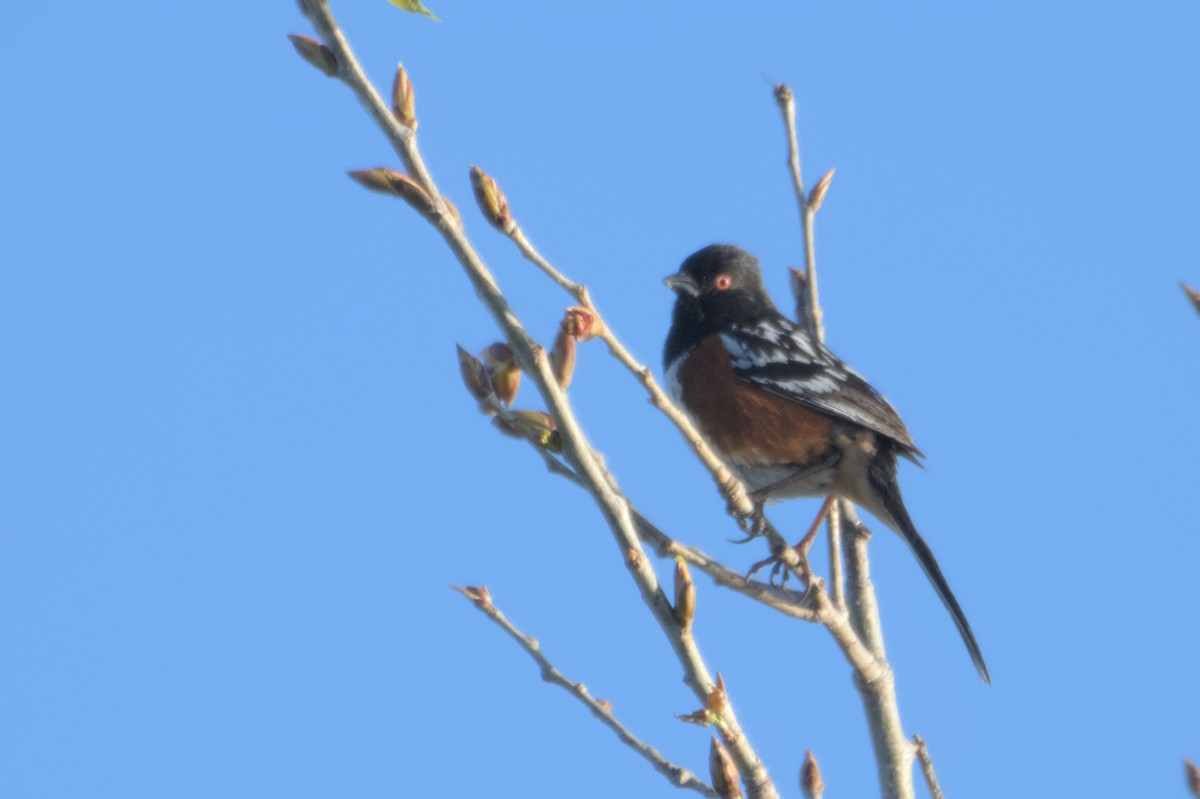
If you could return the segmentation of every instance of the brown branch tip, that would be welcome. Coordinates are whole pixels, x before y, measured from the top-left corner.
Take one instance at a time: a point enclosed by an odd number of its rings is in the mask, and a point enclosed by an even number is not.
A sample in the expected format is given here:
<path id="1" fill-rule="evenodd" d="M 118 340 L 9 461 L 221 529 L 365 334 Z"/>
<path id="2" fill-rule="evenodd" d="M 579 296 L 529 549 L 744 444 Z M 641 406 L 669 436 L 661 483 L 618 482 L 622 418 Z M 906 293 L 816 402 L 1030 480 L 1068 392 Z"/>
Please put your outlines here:
<path id="1" fill-rule="evenodd" d="M 470 178 L 476 200 L 482 213 L 490 224 L 503 233 L 509 234 L 515 226 L 506 197 L 495 180 L 476 166 L 470 166 Z"/>
<path id="2" fill-rule="evenodd" d="M 714 789 L 722 799 L 741 799 L 743 793 L 739 781 L 739 774 L 731 756 L 719 738 L 714 733 L 711 737 L 709 763 L 711 782 Z"/>
<path id="3" fill-rule="evenodd" d="M 808 749 L 801 771 L 801 788 L 806 799 L 819 799 L 823 794 L 825 786 L 820 771 L 819 765 L 812 751 Z"/>
<path id="4" fill-rule="evenodd" d="M 1180 285 L 1185 294 L 1189 299 L 1198 313 L 1200 313 L 1200 291 L 1199 291 L 1185 283 L 1180 282 Z"/>
<path id="5" fill-rule="evenodd" d="M 465 588 L 451 584 L 449 587 L 458 592 L 471 601 L 481 610 L 488 613 L 493 613 L 495 609 L 490 600 L 490 593 L 486 586 L 468 586 Z"/>
<path id="6" fill-rule="evenodd" d="M 376 167 L 371 169 L 353 170 L 347 173 L 350 178 L 369 190 L 398 197 L 404 200 L 419 213 L 431 219 L 435 213 L 435 206 L 429 194 L 411 178 L 404 174 L 384 167 Z"/>
<path id="7" fill-rule="evenodd" d="M 415 114 L 415 97 L 413 88 L 407 73 L 402 64 L 399 64 L 395 75 L 392 94 L 392 111 L 398 122 L 412 130 L 417 129 L 418 121 Z"/>
<path id="8" fill-rule="evenodd" d="M 309 37 L 297 34 L 289 34 L 289 38 L 297 53 L 307 62 L 321 71 L 327 76 L 332 77 L 336 76 L 338 72 L 338 63 L 335 55 L 330 48 L 318 41 Z"/>
<path id="9" fill-rule="evenodd" d="M 696 590 L 685 560 L 678 554 L 675 558 L 674 585 L 675 602 L 674 607 L 676 620 L 685 631 L 690 630 L 696 607 Z"/>
<path id="10" fill-rule="evenodd" d="M 823 203 L 836 169 L 832 168 L 823 175 L 811 191 L 807 200 L 807 205 L 810 212 L 814 214 L 819 211 Z"/>

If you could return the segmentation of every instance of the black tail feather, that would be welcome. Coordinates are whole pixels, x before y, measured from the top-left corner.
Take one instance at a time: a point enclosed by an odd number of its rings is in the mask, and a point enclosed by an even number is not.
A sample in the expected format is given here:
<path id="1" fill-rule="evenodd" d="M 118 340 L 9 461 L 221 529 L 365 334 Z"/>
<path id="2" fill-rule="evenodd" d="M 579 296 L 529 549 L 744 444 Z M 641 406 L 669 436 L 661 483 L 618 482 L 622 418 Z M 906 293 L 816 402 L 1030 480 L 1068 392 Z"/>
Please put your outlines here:
<path id="1" fill-rule="evenodd" d="M 870 476 L 872 482 L 883 503 L 885 509 L 895 523 L 895 529 L 905 540 L 956 624 L 961 637 L 980 676 L 984 683 L 991 685 L 990 676 L 982 654 L 969 623 L 928 545 L 918 532 L 903 503 L 896 478 L 896 453 L 881 451 L 876 457 Z"/>

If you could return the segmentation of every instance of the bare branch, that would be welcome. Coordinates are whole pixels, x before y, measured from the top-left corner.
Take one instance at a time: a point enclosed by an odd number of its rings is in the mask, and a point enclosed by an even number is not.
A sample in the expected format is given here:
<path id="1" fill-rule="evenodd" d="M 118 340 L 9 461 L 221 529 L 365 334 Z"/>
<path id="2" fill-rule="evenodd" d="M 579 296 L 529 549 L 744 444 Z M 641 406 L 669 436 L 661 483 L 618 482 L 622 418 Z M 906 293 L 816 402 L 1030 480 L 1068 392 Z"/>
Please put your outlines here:
<path id="1" fill-rule="evenodd" d="M 925 741 L 920 735 L 914 734 L 912 739 L 916 747 L 916 756 L 919 762 L 928 787 L 930 791 L 931 799 L 944 799 L 944 795 L 940 787 L 935 771 L 934 766 Z"/>
<path id="2" fill-rule="evenodd" d="M 895 692 L 894 675 L 887 660 L 877 602 L 870 579 L 867 543 L 871 534 L 859 519 L 852 503 L 839 498 L 829 516 L 831 564 L 837 563 L 839 579 L 841 566 L 834 549 L 840 537 L 840 549 L 845 561 L 845 596 L 841 595 L 842 581 L 835 588 L 835 608 L 847 612 L 853 629 L 851 633 L 839 630 L 823 619 L 857 670 L 854 677 L 867 717 L 883 796 L 887 799 L 910 799 L 914 796 L 912 771 L 913 747 L 904 735 Z M 789 146 L 789 165 L 800 210 L 805 253 L 804 286 L 808 302 L 803 319 L 818 342 L 824 339 L 823 315 L 818 298 L 813 225 L 813 217 L 824 197 L 833 173 L 832 169 L 822 178 L 812 195 L 806 195 L 801 172 L 793 91 L 783 83 L 775 87 L 775 98 L 784 120 Z M 847 650 L 852 645 L 864 646 L 870 653 L 874 671 L 864 671 Z"/>
<path id="3" fill-rule="evenodd" d="M 775 99 L 783 117 L 787 133 L 789 153 L 788 162 L 800 211 L 806 264 L 806 288 L 809 296 L 807 321 L 814 336 L 819 340 L 823 339 L 823 316 L 820 306 L 815 267 L 815 249 L 813 229 L 814 210 L 805 191 L 802 175 L 797 132 L 796 128 L 794 92 L 784 84 L 778 84 L 774 91 Z M 831 178 L 832 171 L 825 177 Z M 825 196 L 822 190 L 821 199 Z"/>
<path id="4" fill-rule="evenodd" d="M 878 606 L 871 579 L 867 551 L 872 533 L 861 520 L 853 506 L 849 504 L 844 515 L 844 532 L 843 549 L 846 561 L 849 602 L 848 608 L 852 623 L 870 650 L 878 656 L 885 651 Z"/>
<path id="5" fill-rule="evenodd" d="M 894 676 L 886 657 L 877 602 L 870 577 L 867 543 L 871 534 L 858 517 L 853 505 L 847 502 L 842 504 L 843 522 L 843 549 L 846 567 L 846 586 L 848 610 L 859 640 L 863 641 L 877 662 L 883 664 L 883 672 L 871 680 L 857 672 L 854 680 L 863 702 L 874 749 L 883 797 L 900 799 L 910 799 L 914 796 L 912 766 L 914 751 L 903 730 L 896 697 Z"/>
<path id="6" fill-rule="evenodd" d="M 818 613 L 811 608 L 807 594 L 746 577 L 743 573 L 732 569 L 697 548 L 679 542 L 669 536 L 637 511 L 632 510 L 633 520 L 643 541 L 652 546 L 656 555 L 663 559 L 679 557 L 709 576 L 716 585 L 727 588 L 757 601 L 788 616 L 811 623 L 821 623 Z M 582 482 L 572 470 L 544 449 L 530 442 L 545 462 L 549 471 L 563 477 L 576 486 L 584 487 Z"/>
<path id="7" fill-rule="evenodd" d="M 714 799 L 720 799 L 718 793 L 688 770 L 665 759 L 653 748 L 642 741 L 617 720 L 609 703 L 594 698 L 583 684 L 572 681 L 564 676 L 542 652 L 538 641 L 518 630 L 492 602 L 486 588 L 470 588 L 464 589 L 452 586 L 469 599 L 483 613 L 506 632 L 539 666 L 544 681 L 562 688 L 587 707 L 595 717 L 612 730 L 622 742 L 647 761 L 676 787 L 687 788 Z"/>
<path id="8" fill-rule="evenodd" d="M 654 546 L 657 554 L 664 558 L 678 556 L 712 578 L 715 584 L 735 591 L 789 616 L 808 622 L 821 622 L 818 613 L 809 606 L 804 593 L 794 591 L 749 578 L 737 571 L 729 568 L 697 548 L 675 541 L 635 510 L 634 520 L 643 539 Z"/>
<path id="9" fill-rule="evenodd" d="M 623 560 L 645 603 L 658 622 L 683 668 L 685 681 L 697 696 L 706 697 L 714 683 L 693 636 L 682 634 L 671 605 L 643 551 L 632 517 L 629 505 L 579 427 L 571 407 L 557 381 L 547 352 L 533 342 L 445 203 L 417 148 L 415 132 L 400 122 L 364 74 L 330 10 L 326 0 L 299 0 L 299 5 L 337 60 L 339 78 L 352 89 L 387 137 L 411 176 L 435 203 L 435 213 L 427 218 L 435 226 L 465 271 L 479 297 L 511 345 L 516 362 L 536 386 L 556 424 L 562 442 L 564 458 L 596 502 L 622 554 Z M 730 708 L 725 717 L 726 739 L 750 796 L 756 799 L 777 799 L 779 793 Z"/>
<path id="10" fill-rule="evenodd" d="M 841 550 L 843 510 L 844 502 L 840 500 L 833 503 L 830 509 L 826 524 L 828 547 L 830 591 L 833 603 L 841 610 L 846 611 L 846 601 L 844 583 L 844 574 Z"/>
<path id="11" fill-rule="evenodd" d="M 1193 795 L 1196 799 L 1200 799 L 1200 769 L 1189 759 L 1185 758 L 1184 762 L 1185 768 L 1185 775 L 1188 786 Z"/>
<path id="12" fill-rule="evenodd" d="M 818 584 L 803 594 L 749 578 L 727 567 L 698 549 L 675 541 L 635 510 L 631 509 L 633 520 L 642 539 L 653 546 L 657 555 L 662 558 L 679 557 L 710 576 L 717 585 L 729 588 L 793 618 L 821 624 L 829 630 L 845 656 L 865 685 L 871 686 L 891 681 L 890 669 L 872 654 L 855 632 L 851 618 L 844 608 L 837 608 Z M 582 480 L 567 466 L 563 464 L 535 441 L 527 439 L 543 458 L 549 470 L 586 489 Z"/>

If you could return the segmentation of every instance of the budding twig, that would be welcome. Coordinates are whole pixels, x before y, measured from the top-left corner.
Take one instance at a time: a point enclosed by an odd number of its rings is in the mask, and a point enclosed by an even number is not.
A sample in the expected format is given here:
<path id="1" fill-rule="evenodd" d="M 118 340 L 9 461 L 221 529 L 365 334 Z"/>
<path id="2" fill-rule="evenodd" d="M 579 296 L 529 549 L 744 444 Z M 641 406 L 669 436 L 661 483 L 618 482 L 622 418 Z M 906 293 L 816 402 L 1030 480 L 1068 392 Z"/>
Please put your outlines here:
<path id="1" fill-rule="evenodd" d="M 784 120 L 788 142 L 788 163 L 800 212 L 805 254 L 809 315 L 810 330 L 818 340 L 823 338 L 822 312 L 820 307 L 815 266 L 815 249 L 813 229 L 813 217 L 815 212 L 806 193 L 803 182 L 795 117 L 795 99 L 791 88 L 784 84 L 775 86 L 774 95 Z M 832 174 L 832 169 L 823 179 L 826 184 L 818 199 L 822 202 Z"/>
<path id="2" fill-rule="evenodd" d="M 865 672 L 859 661 L 847 655 L 855 669 L 854 679 L 867 715 L 882 793 L 886 799 L 911 799 L 913 795 L 913 747 L 904 735 L 895 692 L 894 675 L 887 660 L 877 600 L 870 579 L 867 543 L 871 534 L 859 519 L 852 503 L 839 498 L 829 516 L 831 574 L 842 572 L 839 558 L 844 558 L 845 576 L 834 589 L 836 607 L 850 615 L 850 634 L 827 625 L 845 651 L 848 644 L 870 650 L 874 672 Z M 824 339 L 823 315 L 819 302 L 813 228 L 814 204 L 819 207 L 832 176 L 832 170 L 821 179 L 827 185 L 809 196 L 805 192 L 801 171 L 798 138 L 796 131 L 794 94 L 788 86 L 781 84 L 775 87 L 775 98 L 785 124 L 789 155 L 788 162 L 800 212 L 805 254 L 805 287 L 808 299 L 806 321 L 813 336 L 820 342 Z"/>
<path id="3" fill-rule="evenodd" d="M 820 615 L 811 607 L 811 595 L 746 577 L 742 572 L 733 570 L 701 550 L 673 539 L 634 509 L 632 515 L 641 539 L 652 547 L 659 558 L 681 558 L 710 577 L 716 585 L 732 590 L 793 618 L 812 623 L 821 623 Z M 535 448 L 545 461 L 549 471 L 566 479 L 574 485 L 584 487 L 579 477 L 559 460 L 547 455 L 543 448 Z"/>
<path id="4" fill-rule="evenodd" d="M 648 762 L 676 786 L 690 789 L 713 799 L 720 799 L 718 792 L 686 769 L 667 760 L 618 721 L 609 703 L 594 698 L 583 684 L 570 680 L 559 671 L 542 651 L 538 641 L 518 630 L 495 605 L 486 587 L 465 589 L 452 586 L 473 602 L 476 607 L 501 628 L 538 664 L 544 681 L 562 688 L 588 708 L 594 716 L 613 731 L 621 741 Z"/>
<path id="5" fill-rule="evenodd" d="M 301 9 L 338 60 L 338 77 L 352 89 L 387 137 L 404 164 L 406 173 L 424 190 L 434 203 L 434 213 L 428 217 L 468 276 L 477 295 L 514 350 L 514 357 L 527 377 L 535 385 L 557 425 L 565 460 L 592 495 L 622 553 L 640 555 L 624 560 L 644 602 L 669 641 L 683 669 L 685 681 L 697 696 L 707 695 L 713 681 L 694 639 L 681 635 L 672 608 L 643 552 L 629 504 L 578 425 L 569 402 L 557 382 L 546 351 L 536 348 L 482 260 L 447 207 L 420 154 L 413 129 L 400 123 L 362 70 L 330 10 L 327 0 L 298 0 Z M 752 799 L 777 799 L 778 791 L 731 710 L 726 718 L 731 752 Z"/>

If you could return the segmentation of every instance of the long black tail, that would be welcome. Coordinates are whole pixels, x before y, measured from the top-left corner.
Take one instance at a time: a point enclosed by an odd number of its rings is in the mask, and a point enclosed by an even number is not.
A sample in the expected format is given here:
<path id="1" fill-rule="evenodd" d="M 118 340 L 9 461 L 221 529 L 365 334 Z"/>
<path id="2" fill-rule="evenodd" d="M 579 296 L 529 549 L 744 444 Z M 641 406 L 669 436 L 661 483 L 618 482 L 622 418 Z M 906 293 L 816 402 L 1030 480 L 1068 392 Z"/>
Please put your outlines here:
<path id="1" fill-rule="evenodd" d="M 895 523 L 894 529 L 904 538 L 953 619 L 983 682 L 990 685 L 990 676 L 982 654 L 969 623 L 940 568 L 929 546 L 917 531 L 903 503 L 896 478 L 896 457 L 894 452 L 881 451 L 876 457 L 870 472 L 870 479 L 887 512 Z"/>

